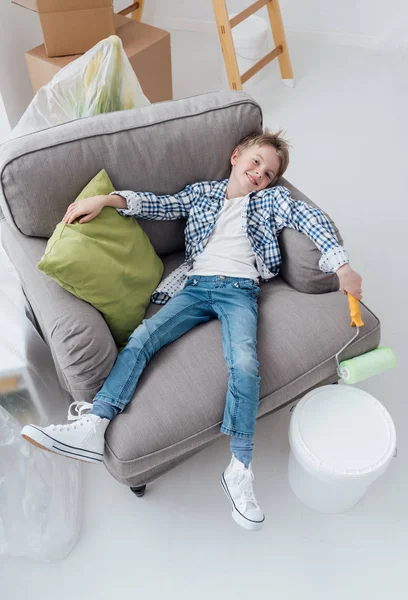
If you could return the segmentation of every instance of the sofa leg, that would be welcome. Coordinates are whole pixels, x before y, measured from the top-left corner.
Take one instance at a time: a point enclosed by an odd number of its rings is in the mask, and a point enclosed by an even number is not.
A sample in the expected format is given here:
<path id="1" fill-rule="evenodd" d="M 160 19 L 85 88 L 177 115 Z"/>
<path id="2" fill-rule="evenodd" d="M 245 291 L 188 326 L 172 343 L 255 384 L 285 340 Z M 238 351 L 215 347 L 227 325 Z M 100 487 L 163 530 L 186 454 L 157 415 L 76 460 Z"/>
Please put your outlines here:
<path id="1" fill-rule="evenodd" d="M 134 487 L 130 487 L 131 491 L 138 497 L 143 497 L 145 493 L 146 487 L 146 485 L 142 485 L 144 486 Z"/>

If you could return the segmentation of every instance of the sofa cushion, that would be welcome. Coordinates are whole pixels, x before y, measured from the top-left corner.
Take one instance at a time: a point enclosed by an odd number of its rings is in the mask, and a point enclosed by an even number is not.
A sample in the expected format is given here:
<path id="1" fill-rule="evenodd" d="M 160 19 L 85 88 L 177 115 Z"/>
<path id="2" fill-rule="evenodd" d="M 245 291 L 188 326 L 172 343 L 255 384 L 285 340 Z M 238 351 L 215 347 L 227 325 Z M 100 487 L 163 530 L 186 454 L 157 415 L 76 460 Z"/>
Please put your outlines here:
<path id="1" fill-rule="evenodd" d="M 104 462 L 109 471 L 121 482 L 128 485 L 137 485 L 147 483 L 192 454 L 202 449 L 221 435 L 219 429 L 222 420 L 228 383 L 228 373 L 223 354 L 220 322 L 215 319 L 196 327 L 155 354 L 141 375 L 133 399 L 123 412 L 114 419 L 107 430 Z M 262 286 L 259 301 L 258 350 L 261 400 L 258 415 L 264 415 L 323 382 L 337 381 L 335 354 L 355 333 L 350 326 L 347 298 L 340 292 L 321 294 L 304 294 L 290 287 L 280 276 Z M 358 342 L 348 349 L 343 358 L 366 352 L 379 346 L 380 330 L 378 319 L 362 304 L 362 316 L 365 324 Z"/>
<path id="2" fill-rule="evenodd" d="M 142 321 L 152 293 L 160 281 L 163 271 L 163 264 L 155 252 L 147 236 L 136 219 L 124 219 L 114 208 L 104 207 L 97 217 L 88 222 L 81 224 L 78 220 L 71 224 L 67 224 L 63 221 L 58 224 L 48 243 L 44 254 L 37 266 L 44 273 L 52 278 L 65 289 L 77 297 L 90 303 L 103 315 L 119 349 L 125 346 L 130 335 Z M 76 201 L 93 196 L 109 194 L 114 188 L 105 170 L 101 170 L 89 183 L 79 195 Z"/>

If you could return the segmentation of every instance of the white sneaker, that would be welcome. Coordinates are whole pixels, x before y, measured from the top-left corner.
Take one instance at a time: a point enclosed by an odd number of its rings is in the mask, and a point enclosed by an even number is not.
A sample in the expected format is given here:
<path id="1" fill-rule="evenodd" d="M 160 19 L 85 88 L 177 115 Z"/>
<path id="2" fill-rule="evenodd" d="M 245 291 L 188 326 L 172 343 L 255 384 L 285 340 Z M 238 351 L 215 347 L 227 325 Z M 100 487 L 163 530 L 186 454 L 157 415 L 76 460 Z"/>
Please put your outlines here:
<path id="1" fill-rule="evenodd" d="M 260 530 L 265 519 L 265 516 L 258 504 L 253 489 L 252 483 L 254 476 L 250 463 L 248 470 L 233 454 L 230 464 L 221 476 L 221 486 L 232 504 L 232 518 L 242 527 L 249 530 Z"/>
<path id="2" fill-rule="evenodd" d="M 71 458 L 87 462 L 98 463 L 102 462 L 104 447 L 104 433 L 111 420 L 102 418 L 92 414 L 81 414 L 85 411 L 91 410 L 92 403 L 76 401 L 69 406 L 68 419 L 76 423 L 63 425 L 52 425 L 45 427 L 40 427 L 36 425 L 27 425 L 22 429 L 21 434 L 28 442 L 40 448 Z M 76 415 L 71 413 L 71 408 L 76 408 Z"/>

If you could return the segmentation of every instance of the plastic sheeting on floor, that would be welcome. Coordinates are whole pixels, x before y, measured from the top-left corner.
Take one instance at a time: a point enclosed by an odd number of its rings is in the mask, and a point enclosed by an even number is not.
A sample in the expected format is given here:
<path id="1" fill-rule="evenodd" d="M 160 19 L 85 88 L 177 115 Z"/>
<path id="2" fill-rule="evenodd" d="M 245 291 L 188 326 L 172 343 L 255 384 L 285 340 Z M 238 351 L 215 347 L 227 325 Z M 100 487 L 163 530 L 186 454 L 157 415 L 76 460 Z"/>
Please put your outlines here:
<path id="1" fill-rule="evenodd" d="M 0 553 L 47 562 L 52 562 L 65 558 L 75 545 L 79 535 L 82 509 L 81 480 L 81 463 L 42 450 L 28 443 L 20 434 L 23 424 L 34 423 L 44 425 L 66 421 L 66 415 L 71 397 L 59 384 L 49 349 L 25 313 L 25 299 L 16 273 L 2 247 L 0 238 L 0 379 L 4 384 L 0 391 Z M 17 383 L 13 390 L 13 380 Z"/>

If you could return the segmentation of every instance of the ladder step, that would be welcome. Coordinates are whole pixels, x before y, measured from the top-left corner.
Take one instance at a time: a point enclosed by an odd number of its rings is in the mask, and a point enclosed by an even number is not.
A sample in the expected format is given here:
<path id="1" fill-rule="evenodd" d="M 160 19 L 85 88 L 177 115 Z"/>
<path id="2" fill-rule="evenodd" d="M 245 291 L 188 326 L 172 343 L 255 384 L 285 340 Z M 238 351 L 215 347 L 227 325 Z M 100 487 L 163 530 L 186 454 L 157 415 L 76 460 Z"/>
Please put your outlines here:
<path id="1" fill-rule="evenodd" d="M 270 0 L 259 0 L 254 3 L 240 13 L 236 15 L 230 20 L 230 24 L 231 28 L 236 26 L 254 13 L 261 9 L 264 6 L 270 2 Z"/>
<path id="2" fill-rule="evenodd" d="M 278 46 L 262 58 L 254 65 L 247 71 L 241 75 L 241 80 L 242 84 L 244 83 L 275 58 L 280 55 L 283 51 L 282 46 Z"/>
<path id="3" fill-rule="evenodd" d="M 279 66 L 282 79 L 287 85 L 290 80 L 293 84 L 293 75 L 286 40 L 279 4 L 279 0 L 258 0 L 230 19 L 225 0 L 212 0 L 219 38 L 221 46 L 230 89 L 237 90 L 242 90 L 242 85 L 252 77 L 261 69 L 274 59 L 278 57 Z M 271 31 L 276 47 L 257 62 L 247 71 L 241 75 L 237 58 L 232 29 L 263 7 L 267 8 Z"/>

